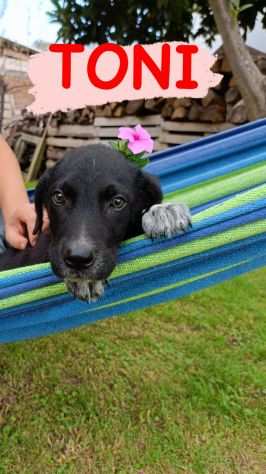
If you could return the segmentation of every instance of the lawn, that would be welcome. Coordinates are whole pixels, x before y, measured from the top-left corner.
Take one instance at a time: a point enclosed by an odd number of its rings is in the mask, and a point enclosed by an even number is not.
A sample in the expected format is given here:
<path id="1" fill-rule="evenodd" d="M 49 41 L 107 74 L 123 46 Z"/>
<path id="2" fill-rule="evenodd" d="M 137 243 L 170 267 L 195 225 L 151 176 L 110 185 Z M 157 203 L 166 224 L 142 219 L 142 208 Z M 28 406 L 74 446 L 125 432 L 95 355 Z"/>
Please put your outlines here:
<path id="1" fill-rule="evenodd" d="M 0 474 L 60 474 L 64 473 L 93 474 L 253 474 L 266 472 L 266 305 L 265 291 L 266 270 L 261 270 L 179 300 L 144 311 L 102 322 L 63 334 L 39 340 L 0 347 Z"/>

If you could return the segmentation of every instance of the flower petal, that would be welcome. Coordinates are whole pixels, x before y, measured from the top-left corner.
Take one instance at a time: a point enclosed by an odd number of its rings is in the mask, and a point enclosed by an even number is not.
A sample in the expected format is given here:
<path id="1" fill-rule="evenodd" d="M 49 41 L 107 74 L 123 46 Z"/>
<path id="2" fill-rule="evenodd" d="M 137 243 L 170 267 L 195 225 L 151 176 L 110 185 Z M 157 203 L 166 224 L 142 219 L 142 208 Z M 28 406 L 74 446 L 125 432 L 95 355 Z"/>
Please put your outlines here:
<path id="1" fill-rule="evenodd" d="M 145 128 L 143 128 L 139 123 L 137 126 L 136 124 L 135 130 L 137 133 L 139 137 L 139 139 L 143 140 L 144 139 L 151 139 L 151 136 L 150 135 Z"/>
<path id="2" fill-rule="evenodd" d="M 129 142 L 128 145 L 129 150 L 135 155 L 140 153 L 144 151 L 142 141 L 137 141 L 133 142 Z"/>
<path id="3" fill-rule="evenodd" d="M 147 151 L 147 152 L 151 152 L 153 148 L 153 141 L 151 140 L 136 140 L 138 141 L 128 143 L 128 148 L 133 152 L 131 153 L 136 154 Z"/>
<path id="4" fill-rule="evenodd" d="M 154 140 L 150 138 L 150 139 L 145 140 L 145 151 L 148 153 L 152 153 L 154 146 Z"/>
<path id="5" fill-rule="evenodd" d="M 129 127 L 120 127 L 119 129 L 118 138 L 125 140 L 134 141 L 134 129 L 133 129 Z"/>

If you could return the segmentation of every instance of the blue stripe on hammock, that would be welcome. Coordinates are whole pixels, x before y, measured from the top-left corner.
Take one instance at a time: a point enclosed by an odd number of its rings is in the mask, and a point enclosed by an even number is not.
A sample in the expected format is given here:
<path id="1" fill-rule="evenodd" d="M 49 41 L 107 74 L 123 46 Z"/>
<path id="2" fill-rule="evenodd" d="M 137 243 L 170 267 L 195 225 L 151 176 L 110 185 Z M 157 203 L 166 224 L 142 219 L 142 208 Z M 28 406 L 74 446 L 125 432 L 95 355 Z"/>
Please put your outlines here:
<path id="1" fill-rule="evenodd" d="M 152 162 L 156 163 L 162 159 L 164 160 L 176 155 L 177 151 L 181 154 L 184 155 L 185 152 L 198 151 L 198 149 L 212 144 L 213 143 L 219 144 L 229 138 L 238 138 L 249 133 L 250 138 L 249 143 L 255 143 L 258 138 L 256 134 L 258 130 L 264 129 L 266 125 L 266 119 L 264 118 L 240 126 L 228 129 L 217 134 L 210 135 L 188 143 L 182 145 L 178 145 L 152 154 L 151 159 Z M 215 159 L 215 156 L 212 158 Z"/>
<path id="2" fill-rule="evenodd" d="M 178 245 L 192 241 L 228 230 L 236 226 L 245 224 L 256 221 L 262 218 L 266 218 L 266 199 L 262 199 L 244 206 L 226 212 L 211 218 L 206 219 L 199 223 L 195 224 L 193 230 L 184 235 L 170 239 L 162 239 L 151 243 L 149 239 L 141 240 L 125 246 L 121 248 L 119 259 L 120 263 L 148 255 L 172 247 L 174 242 Z M 54 274 L 47 274 L 46 269 L 44 273 L 44 278 L 37 278 L 30 278 L 26 280 L 20 279 L 14 286 L 14 281 L 10 278 L 10 285 L 4 281 L 0 282 L 0 298 L 6 298 L 21 293 L 42 287 L 60 281 Z"/>
<path id="3" fill-rule="evenodd" d="M 260 162 L 264 162 L 266 157 L 265 151 L 259 155 L 254 160 L 254 156 L 245 160 L 241 156 L 239 160 L 235 159 L 232 163 L 227 163 L 230 157 L 227 157 L 224 163 L 213 163 L 211 168 L 207 162 L 206 166 L 200 165 L 192 169 L 185 169 L 182 173 L 178 171 L 173 171 L 166 176 L 166 179 L 160 176 L 160 183 L 165 194 L 179 190 L 183 190 L 193 185 L 200 183 L 204 184 L 206 181 L 225 176 L 231 172 L 244 170 L 248 165 L 252 165 Z M 245 150 L 245 155 L 249 150 Z"/>
<path id="4" fill-rule="evenodd" d="M 195 241 L 201 238 L 203 238 L 226 231 L 238 226 L 254 222 L 266 218 L 266 208 L 262 208 L 262 209 L 224 221 L 211 225 L 209 222 L 209 226 L 197 229 L 197 224 L 194 226 L 192 231 L 188 231 L 186 234 L 170 239 L 162 239 L 153 241 L 152 245 L 150 245 L 150 241 L 146 239 L 126 245 L 119 256 L 119 262 L 129 261 L 139 257 L 145 256 L 151 254 L 182 244 Z"/>
<path id="5" fill-rule="evenodd" d="M 20 283 L 16 283 L 16 285 L 13 285 L 0 289 L 0 299 L 2 299 L 17 295 L 22 293 L 47 286 L 56 283 L 57 283 L 61 280 L 53 274 L 52 275 L 52 270 L 49 270 L 49 276 L 43 275 L 36 279 L 31 279 L 24 281 Z"/>
<path id="6" fill-rule="evenodd" d="M 30 272 L 14 274 L 11 276 L 6 276 L 5 278 L 1 278 L 0 281 L 0 291 L 3 289 L 10 287 L 19 285 L 29 281 L 29 282 L 33 280 L 37 282 L 40 279 L 44 278 L 48 278 L 52 275 L 50 266 L 51 265 L 47 264 L 47 268 L 42 268 L 40 269 L 38 265 L 36 265 L 36 269 L 30 271 Z M 53 275 L 54 281 L 58 281 L 58 278 Z"/>
<path id="7" fill-rule="evenodd" d="M 105 296 L 98 302 L 89 305 L 73 299 L 69 294 L 61 295 L 44 300 L 0 311 L 0 328 L 13 325 L 16 327 L 34 323 L 37 317 L 40 322 L 48 317 L 52 320 L 63 317 L 70 316 L 72 311 L 76 314 L 85 309 L 89 313 L 96 311 L 98 312 L 100 307 L 111 302 L 118 301 L 121 297 L 126 298 L 133 296 L 136 294 L 141 294 L 159 287 L 171 284 L 175 282 L 181 282 L 188 278 L 213 271 L 226 266 L 235 264 L 248 259 L 256 258 L 265 254 L 266 234 L 262 235 L 264 237 L 247 239 L 241 243 L 227 244 L 221 248 L 199 254 L 196 259 L 192 257 L 188 257 L 160 266 L 115 279 L 107 290 Z M 21 311 L 27 314 L 26 318 L 20 318 Z"/>
<path id="8" fill-rule="evenodd" d="M 120 315 L 125 314 L 129 311 L 133 311 L 143 309 L 149 306 L 165 302 L 188 295 L 193 291 L 198 291 L 204 288 L 209 287 L 233 277 L 237 276 L 260 267 L 266 264 L 266 255 L 242 264 L 232 270 L 225 270 L 216 275 L 204 277 L 196 282 L 186 284 L 182 287 L 165 292 L 154 296 L 150 302 L 150 297 L 143 298 L 140 302 L 136 300 L 131 303 L 129 310 L 127 303 L 122 305 L 118 308 L 110 308 L 106 313 L 90 315 L 89 319 L 86 313 L 74 315 L 72 314 L 64 319 L 55 320 L 53 311 L 52 320 L 46 323 L 40 323 L 35 319 L 35 324 L 31 326 L 27 326 L 19 328 L 0 331 L 0 342 L 4 343 L 43 336 L 77 327 L 81 325 L 94 322 L 98 320 Z"/>
<path id="9" fill-rule="evenodd" d="M 262 183 L 256 186 L 252 186 L 242 190 L 226 195 L 216 199 L 209 201 L 198 206 L 193 206 L 195 207 L 190 208 L 192 215 L 194 215 L 202 211 L 211 207 L 229 200 L 234 197 L 238 195 L 244 194 L 249 191 L 258 189 L 261 185 L 266 184 L 266 180 L 265 183 Z"/>
<path id="10" fill-rule="evenodd" d="M 226 156 L 230 159 L 230 156 L 236 156 L 248 149 L 252 148 L 252 144 L 256 144 L 257 149 L 257 141 L 261 144 L 265 143 L 266 138 L 265 134 L 266 120 L 264 119 L 258 128 L 251 130 L 247 130 L 243 127 L 238 128 L 235 134 L 230 131 L 220 133 L 210 139 L 209 137 L 183 145 L 179 145 L 157 153 L 153 155 L 151 163 L 146 166 L 146 170 L 156 175 L 165 176 L 180 169 L 194 168 L 207 162 L 212 166 L 213 162 L 217 163 Z"/>
<path id="11" fill-rule="evenodd" d="M 245 167 L 245 161 L 250 159 L 248 156 L 253 143 L 256 145 L 256 150 L 252 155 L 251 162 L 254 163 L 265 160 L 265 154 L 266 134 L 265 130 L 266 120 L 262 120 L 257 129 L 253 129 L 243 133 L 244 129 L 239 129 L 238 134 L 233 135 L 232 133 L 226 132 L 220 134 L 214 139 L 212 145 L 208 139 L 199 140 L 190 144 L 178 146 L 166 151 L 159 152 L 160 160 L 153 160 L 145 169 L 151 173 L 160 176 L 160 181 L 164 192 L 170 192 L 200 182 L 204 183 L 208 179 L 227 174 L 234 169 L 239 169 Z M 222 141 L 221 146 L 219 146 L 221 139 Z M 260 142 L 259 147 L 257 142 Z"/>
<path id="12" fill-rule="evenodd" d="M 151 241 L 147 239 L 128 244 L 120 249 L 119 262 L 128 261 L 141 256 L 148 255 L 157 251 L 171 247 L 174 243 L 179 244 L 191 241 L 227 230 L 235 226 L 244 224 L 255 221 L 262 217 L 266 217 L 266 199 L 262 199 L 248 204 L 207 219 L 195 224 L 193 230 L 182 236 L 177 237 L 173 239 L 162 239 L 155 242 L 151 245 Z M 22 275 L 18 275 L 16 283 L 14 286 L 14 278 L 0 281 L 0 298 L 4 298 L 26 291 L 42 287 L 44 283 L 48 285 L 60 280 L 45 269 L 38 272 L 33 279 L 31 272 L 26 280 Z M 45 276 L 45 280 L 39 279 Z"/>

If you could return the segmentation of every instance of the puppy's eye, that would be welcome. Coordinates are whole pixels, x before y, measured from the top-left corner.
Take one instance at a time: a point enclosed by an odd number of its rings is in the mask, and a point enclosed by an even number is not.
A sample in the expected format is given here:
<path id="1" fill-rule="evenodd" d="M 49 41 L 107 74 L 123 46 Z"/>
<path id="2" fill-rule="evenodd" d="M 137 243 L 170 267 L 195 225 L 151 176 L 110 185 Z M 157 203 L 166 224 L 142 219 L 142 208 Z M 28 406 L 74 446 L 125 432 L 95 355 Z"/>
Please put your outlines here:
<path id="1" fill-rule="evenodd" d="M 58 190 L 56 190 L 52 195 L 52 199 L 53 203 L 57 206 L 63 206 L 65 204 L 66 200 L 64 195 L 62 191 Z"/>
<path id="2" fill-rule="evenodd" d="M 111 207 L 117 210 L 120 210 L 125 207 L 126 203 L 127 204 L 125 199 L 121 196 L 116 196 L 111 200 L 110 205 Z"/>

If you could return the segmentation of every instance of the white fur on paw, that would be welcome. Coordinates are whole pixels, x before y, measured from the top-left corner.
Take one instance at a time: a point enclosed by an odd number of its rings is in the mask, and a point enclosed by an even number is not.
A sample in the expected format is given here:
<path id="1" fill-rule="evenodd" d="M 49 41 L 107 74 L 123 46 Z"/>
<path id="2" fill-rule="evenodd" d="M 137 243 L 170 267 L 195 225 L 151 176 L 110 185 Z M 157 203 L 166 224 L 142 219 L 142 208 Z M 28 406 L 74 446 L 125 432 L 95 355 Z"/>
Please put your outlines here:
<path id="1" fill-rule="evenodd" d="M 91 281 L 83 279 L 72 280 L 66 278 L 65 283 L 68 290 L 73 296 L 81 300 L 89 302 L 95 302 L 98 298 L 102 296 L 104 292 L 104 282 L 100 280 L 96 281 Z"/>
<path id="2" fill-rule="evenodd" d="M 189 208 L 184 203 L 165 203 L 154 205 L 142 216 L 142 226 L 145 233 L 148 237 L 155 239 L 165 237 L 170 238 L 185 232 L 191 225 L 191 216 Z"/>

